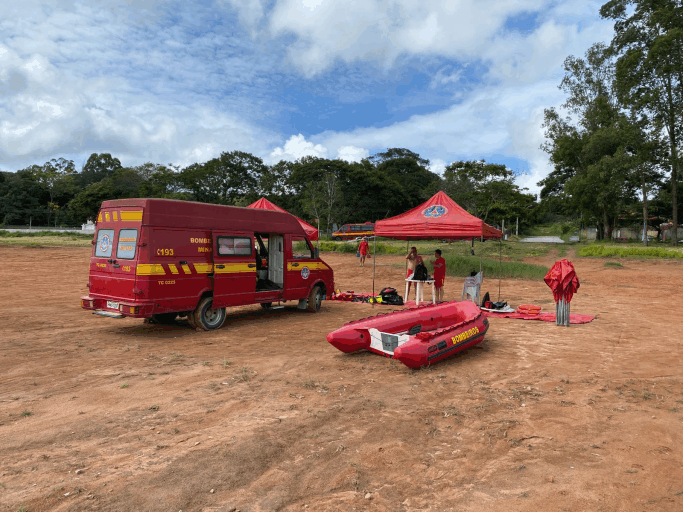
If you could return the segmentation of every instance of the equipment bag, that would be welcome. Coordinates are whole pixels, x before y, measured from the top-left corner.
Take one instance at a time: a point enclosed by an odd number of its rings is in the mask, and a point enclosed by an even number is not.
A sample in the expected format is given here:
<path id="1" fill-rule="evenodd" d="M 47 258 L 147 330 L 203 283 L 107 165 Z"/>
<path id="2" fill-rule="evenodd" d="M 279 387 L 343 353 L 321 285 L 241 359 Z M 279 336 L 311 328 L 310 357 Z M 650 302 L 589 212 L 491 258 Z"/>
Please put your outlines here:
<path id="1" fill-rule="evenodd" d="M 413 280 L 422 281 L 429 280 L 429 276 L 427 268 L 424 264 L 418 264 L 415 268 L 413 275 L 411 276 Z"/>
<path id="2" fill-rule="evenodd" d="M 383 304 L 392 305 L 396 305 L 400 306 L 404 305 L 403 299 L 400 295 L 396 294 L 397 295 L 388 295 L 384 297 L 382 297 L 382 302 Z"/>
<path id="3" fill-rule="evenodd" d="M 356 256 L 358 259 L 360 256 L 360 251 L 357 251 Z"/>

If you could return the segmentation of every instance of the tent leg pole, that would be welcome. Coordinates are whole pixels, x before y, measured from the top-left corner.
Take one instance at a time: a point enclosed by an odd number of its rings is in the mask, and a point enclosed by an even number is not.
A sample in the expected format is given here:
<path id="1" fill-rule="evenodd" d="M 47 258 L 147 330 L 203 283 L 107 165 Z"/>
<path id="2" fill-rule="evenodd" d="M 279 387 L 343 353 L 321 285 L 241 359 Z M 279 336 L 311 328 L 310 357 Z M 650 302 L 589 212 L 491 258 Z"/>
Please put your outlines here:
<path id="1" fill-rule="evenodd" d="M 375 278 L 376 258 L 376 235 L 373 239 L 373 283 L 372 292 L 373 298 L 375 295 Z M 373 305 L 374 307 L 374 302 Z"/>
<path id="2" fill-rule="evenodd" d="M 501 278 L 502 280 L 502 237 L 501 237 L 499 245 L 499 283 L 498 298 L 498 302 L 500 302 Z"/>

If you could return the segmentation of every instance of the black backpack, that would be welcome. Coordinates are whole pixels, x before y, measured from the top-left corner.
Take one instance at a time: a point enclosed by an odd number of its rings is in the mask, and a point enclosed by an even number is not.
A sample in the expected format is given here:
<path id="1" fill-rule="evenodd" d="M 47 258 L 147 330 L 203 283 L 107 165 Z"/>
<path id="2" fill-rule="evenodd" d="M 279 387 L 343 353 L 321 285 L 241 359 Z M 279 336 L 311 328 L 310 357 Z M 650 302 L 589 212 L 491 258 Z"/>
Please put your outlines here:
<path id="1" fill-rule="evenodd" d="M 381 290 L 380 294 L 383 304 L 394 305 L 404 305 L 403 299 L 397 292 L 394 288 L 386 287 Z"/>
<path id="2" fill-rule="evenodd" d="M 429 280 L 429 276 L 428 271 L 425 265 L 423 264 L 418 264 L 416 267 L 412 276 L 412 279 L 415 280 L 420 281 L 424 281 Z"/>

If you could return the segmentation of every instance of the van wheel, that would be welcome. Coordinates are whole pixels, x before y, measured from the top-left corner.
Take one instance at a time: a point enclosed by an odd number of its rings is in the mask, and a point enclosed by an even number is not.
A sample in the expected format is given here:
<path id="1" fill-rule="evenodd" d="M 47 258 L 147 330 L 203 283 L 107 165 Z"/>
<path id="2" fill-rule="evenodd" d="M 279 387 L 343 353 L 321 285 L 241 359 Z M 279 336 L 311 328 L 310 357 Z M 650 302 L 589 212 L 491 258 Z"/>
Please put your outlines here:
<path id="1" fill-rule="evenodd" d="M 160 314 L 156 314 L 152 315 L 153 320 L 158 324 L 167 325 L 174 324 L 177 317 L 177 313 L 162 313 Z"/>
<path id="2" fill-rule="evenodd" d="M 272 303 L 270 302 L 266 303 L 260 303 L 260 306 L 264 309 L 269 309 L 272 305 Z"/>
<path id="3" fill-rule="evenodd" d="M 194 311 L 192 311 L 187 313 L 186 319 L 188 323 L 192 329 L 196 329 L 197 327 L 197 325 L 194 318 Z"/>
<path id="4" fill-rule="evenodd" d="M 308 298 L 307 309 L 310 312 L 317 312 L 320 310 L 322 299 L 322 292 L 319 286 L 314 286 L 311 291 Z"/>
<path id="5" fill-rule="evenodd" d="M 333 240 L 336 241 L 342 241 L 342 238 L 340 237 L 334 237 Z"/>
<path id="6" fill-rule="evenodd" d="M 194 320 L 197 326 L 198 327 L 204 330 L 212 330 L 220 328 L 223 324 L 226 318 L 226 313 L 225 308 L 213 308 L 213 297 L 205 297 L 199 304 L 194 313 Z"/>

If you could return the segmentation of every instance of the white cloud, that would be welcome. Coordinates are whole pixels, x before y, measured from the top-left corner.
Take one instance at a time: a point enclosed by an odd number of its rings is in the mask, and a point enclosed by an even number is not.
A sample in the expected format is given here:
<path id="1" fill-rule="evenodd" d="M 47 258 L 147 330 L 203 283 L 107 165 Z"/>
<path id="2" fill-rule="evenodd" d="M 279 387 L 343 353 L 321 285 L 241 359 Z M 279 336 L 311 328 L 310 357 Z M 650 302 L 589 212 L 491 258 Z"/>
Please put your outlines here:
<path id="1" fill-rule="evenodd" d="M 270 161 L 275 162 L 282 160 L 286 160 L 291 161 L 299 159 L 305 156 L 311 156 L 325 158 L 328 151 L 324 146 L 307 141 L 301 133 L 292 137 L 281 147 L 276 147 L 270 154 Z"/>
<path id="2" fill-rule="evenodd" d="M 505 0 L 425 0 L 418 2 L 411 0 L 359 0 L 302 2 L 298 0 L 283 0 L 276 3 L 269 20 L 272 34 L 292 34 L 297 38 L 289 47 L 290 58 L 308 77 L 320 72 L 339 59 L 348 63 L 358 60 L 372 60 L 390 66 L 400 54 L 437 54 L 463 60 L 480 57 L 485 52 L 491 38 L 500 30 L 509 16 L 544 9 L 548 3 L 543 0 L 519 0 L 512 2 Z"/>
<path id="3" fill-rule="evenodd" d="M 442 176 L 448 163 L 441 159 L 437 158 L 430 161 L 429 170 L 433 172 Z"/>
<path id="4" fill-rule="evenodd" d="M 350 145 L 341 147 L 337 149 L 337 158 L 349 162 L 358 162 L 370 155 L 367 149 Z"/>
<path id="5" fill-rule="evenodd" d="M 58 156 L 66 156 L 82 162 L 91 152 L 113 152 L 127 166 L 150 160 L 183 165 L 212 158 L 224 151 L 241 150 L 264 155 L 280 138 L 269 129 L 257 126 L 262 115 L 253 105 L 261 100 L 254 97 L 253 77 L 275 57 L 264 54 L 262 59 L 241 56 L 250 50 L 242 40 L 211 31 L 195 34 L 194 19 L 175 12 L 185 25 L 169 23 L 156 1 L 136 2 L 133 10 L 124 2 L 104 1 L 92 7 L 72 2 L 55 1 L 39 4 L 30 0 L 24 3 L 2 4 L 0 10 L 0 40 L 0 168 L 12 170 Z M 242 97 L 239 92 L 247 83 L 252 94 Z M 225 86 L 237 94 L 221 98 Z M 194 5 L 190 15 L 203 15 Z"/>

